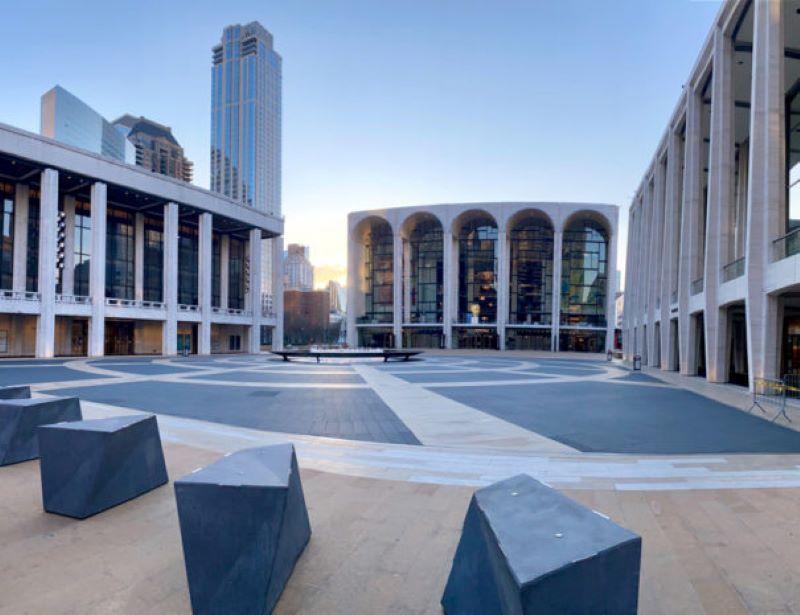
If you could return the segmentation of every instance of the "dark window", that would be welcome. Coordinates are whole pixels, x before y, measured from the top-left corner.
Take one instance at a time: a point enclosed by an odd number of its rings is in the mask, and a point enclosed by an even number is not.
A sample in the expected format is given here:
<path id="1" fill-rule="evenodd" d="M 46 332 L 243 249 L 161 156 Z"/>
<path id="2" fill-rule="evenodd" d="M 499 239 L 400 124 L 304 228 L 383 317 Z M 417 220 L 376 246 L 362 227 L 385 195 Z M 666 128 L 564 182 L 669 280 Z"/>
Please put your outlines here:
<path id="1" fill-rule="evenodd" d="M 39 237 L 40 215 L 40 203 L 38 190 L 30 189 L 29 196 L 28 221 L 26 265 L 26 290 L 29 292 L 37 292 L 38 288 Z"/>
<path id="2" fill-rule="evenodd" d="M 541 219 L 531 217 L 521 221 L 510 231 L 510 273 L 509 324 L 548 325 L 552 324 L 553 270 L 553 231 L 549 223 Z"/>
<path id="3" fill-rule="evenodd" d="M 163 302 L 163 222 L 159 219 L 146 217 L 144 225 L 144 260 L 143 283 L 143 301 Z"/>
<path id="4" fill-rule="evenodd" d="M 244 281 L 243 277 L 244 263 L 244 241 L 231 237 L 229 244 L 229 295 L 228 299 L 230 308 L 235 309 L 244 309 Z"/>
<path id="5" fill-rule="evenodd" d="M 107 226 L 106 255 L 106 297 L 121 299 L 134 299 L 134 255 L 135 251 L 133 214 L 124 210 L 109 208 L 106 222 Z M 93 221 L 97 223 L 101 221 Z"/>
<path id="6" fill-rule="evenodd" d="M 409 270 L 408 281 L 409 285 L 410 323 L 435 323 L 442 322 L 443 312 L 443 239 L 441 223 L 434 219 L 423 219 L 415 227 L 409 237 Z"/>
<path id="7" fill-rule="evenodd" d="M 179 269 L 178 276 L 178 303 L 188 305 L 198 305 L 198 233 L 196 227 L 181 224 L 179 228 L 178 265 Z"/>
<path id="8" fill-rule="evenodd" d="M 219 307 L 221 302 L 221 240 L 219 234 L 215 233 L 212 236 L 212 289 L 211 304 L 215 307 Z"/>
<path id="9" fill-rule="evenodd" d="M 363 320 L 367 322 L 385 323 L 393 321 L 393 240 L 391 228 L 387 222 L 377 221 L 372 224 L 365 237 L 363 250 L 364 258 L 366 292 L 365 297 L 365 309 Z"/>
<path id="10" fill-rule="evenodd" d="M 495 323 L 497 315 L 497 298 L 496 283 L 497 269 L 496 246 L 498 232 L 493 220 L 485 215 L 468 221 L 463 225 L 459 234 L 459 305 L 458 310 L 459 322 L 470 323 Z"/>
<path id="11" fill-rule="evenodd" d="M 82 202 L 76 202 L 75 207 L 74 250 L 74 295 L 81 296 L 88 296 L 90 285 L 91 224 L 90 204 Z"/>
<path id="12" fill-rule="evenodd" d="M 575 326 L 606 327 L 607 280 L 608 272 L 607 233 L 599 223 L 590 219 L 580 219 L 570 224 L 563 234 L 561 308 L 560 321 L 562 325 Z"/>
<path id="13" fill-rule="evenodd" d="M 2 221 L 0 231 L 2 234 L 0 245 L 0 288 L 5 289 L 12 289 L 13 285 L 13 246 L 14 212 L 15 185 L 7 183 L 0 183 L 0 193 L 2 197 Z"/>

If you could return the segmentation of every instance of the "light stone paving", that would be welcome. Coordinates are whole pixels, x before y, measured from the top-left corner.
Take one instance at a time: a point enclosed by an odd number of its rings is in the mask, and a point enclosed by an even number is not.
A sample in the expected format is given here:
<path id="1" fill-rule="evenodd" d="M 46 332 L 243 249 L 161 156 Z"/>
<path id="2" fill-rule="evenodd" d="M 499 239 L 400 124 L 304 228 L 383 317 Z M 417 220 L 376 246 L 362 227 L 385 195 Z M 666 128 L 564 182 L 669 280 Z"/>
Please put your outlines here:
<path id="1" fill-rule="evenodd" d="M 624 380 L 631 373 L 618 364 L 574 359 L 550 362 L 544 367 L 535 361 L 498 356 L 483 358 L 435 356 L 422 363 L 383 364 L 371 362 L 304 364 L 278 362 L 262 356 L 220 357 L 201 362 L 171 359 L 151 359 L 141 363 L 181 369 L 170 374 L 140 374 L 122 371 L 128 362 L 81 360 L 65 361 L 66 367 L 98 378 L 34 384 L 35 395 L 45 395 L 57 389 L 141 382 L 156 386 L 161 382 L 240 387 L 311 389 L 368 389 L 374 391 L 424 445 L 418 446 L 369 442 L 270 432 L 160 414 L 158 420 L 165 442 L 188 445 L 224 453 L 258 445 L 290 440 L 297 446 L 299 461 L 304 468 L 356 477 L 379 478 L 431 484 L 481 486 L 523 471 L 558 488 L 627 491 L 742 489 L 773 487 L 800 487 L 800 455 L 683 455 L 665 456 L 583 453 L 437 393 L 432 389 L 478 383 L 490 387 L 548 385 L 591 381 L 630 386 L 669 387 L 667 378 L 651 382 Z M 139 410 L 83 401 L 86 418 L 111 416 Z M 403 375 L 432 374 L 469 376 L 466 380 L 414 383 L 402 379 Z M 365 383 L 314 383 L 313 376 L 359 374 Z M 217 380 L 213 377 L 233 371 L 254 374 L 248 382 Z M 535 373 L 555 367 L 592 372 L 576 376 Z M 746 401 L 746 394 L 723 387 L 720 394 L 724 401 Z M 308 375 L 308 382 L 274 382 L 274 376 L 282 374 Z M 517 374 L 517 379 L 477 379 L 485 372 Z M 703 394 L 714 398 L 714 389 L 705 384 Z M 272 381 L 258 379 L 260 374 L 271 375 Z"/>

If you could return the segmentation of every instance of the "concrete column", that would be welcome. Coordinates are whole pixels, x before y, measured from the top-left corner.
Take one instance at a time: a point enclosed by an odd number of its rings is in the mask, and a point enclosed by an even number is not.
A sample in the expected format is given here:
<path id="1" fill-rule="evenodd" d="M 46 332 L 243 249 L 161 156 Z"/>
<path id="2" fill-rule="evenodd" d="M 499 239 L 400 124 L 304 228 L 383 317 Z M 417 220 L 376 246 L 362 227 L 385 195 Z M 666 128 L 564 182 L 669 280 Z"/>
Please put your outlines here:
<path id="1" fill-rule="evenodd" d="M 198 329 L 198 354 L 207 355 L 211 353 L 211 305 L 212 283 L 212 214 L 202 212 L 199 216 L 198 235 L 198 294 L 201 319 Z"/>
<path id="2" fill-rule="evenodd" d="M 654 188 L 654 205 L 651 268 L 651 273 L 653 277 L 650 299 L 651 310 L 649 319 L 653 324 L 651 338 L 649 345 L 650 352 L 649 365 L 661 367 L 661 345 L 665 323 L 663 316 L 663 290 L 662 281 L 664 277 L 664 246 L 663 241 L 665 221 L 666 166 L 658 156 L 655 165 Z M 655 321 L 659 321 L 659 335 L 656 335 Z"/>
<path id="3" fill-rule="evenodd" d="M 36 342 L 36 358 L 50 358 L 54 356 L 55 340 L 55 288 L 58 206 L 59 193 L 58 188 L 59 183 L 58 170 L 46 169 L 41 173 L 40 201 L 39 269 L 38 273 L 40 300 L 40 313 L 37 321 Z"/>
<path id="4" fill-rule="evenodd" d="M 360 245 L 355 239 L 354 234 L 350 232 L 348 238 L 348 273 L 347 275 L 348 285 L 346 289 L 347 297 L 346 314 L 345 312 L 346 324 L 346 339 L 349 347 L 354 348 L 358 347 L 358 337 L 356 323 L 358 307 L 357 309 L 360 278 L 359 273 L 360 251 Z"/>
<path id="5" fill-rule="evenodd" d="M 13 257 L 12 289 L 17 292 L 22 292 L 26 291 L 27 267 L 27 246 L 29 203 L 29 186 L 25 184 L 16 184 L 15 189 L 14 216 Z"/>
<path id="6" fill-rule="evenodd" d="M 178 292 L 178 205 L 174 203 L 169 203 L 164 206 L 163 224 L 164 232 L 163 239 L 164 243 L 163 292 L 166 311 L 165 320 L 163 328 L 163 338 L 162 351 L 164 355 L 177 355 L 177 314 Z"/>
<path id="7" fill-rule="evenodd" d="M 695 333 L 689 309 L 689 302 L 692 273 L 692 265 L 699 247 L 698 242 L 694 241 L 695 227 L 700 204 L 701 104 L 699 95 L 691 86 L 687 86 L 686 134 L 681 231 L 681 242 L 678 281 L 680 374 L 691 375 L 695 373 L 696 366 L 695 353 Z"/>
<path id="8" fill-rule="evenodd" d="M 634 223 L 633 204 L 631 204 L 628 211 L 628 229 L 625 274 L 625 280 L 624 284 L 625 292 L 623 316 L 623 361 L 632 361 L 632 325 L 633 321 L 631 307 L 629 304 L 629 299 L 632 294 L 634 275 L 633 265 L 634 241 Z"/>
<path id="9" fill-rule="evenodd" d="M 261 279 L 262 275 L 261 268 L 262 236 L 261 229 L 250 229 L 248 246 L 249 252 L 249 291 L 247 295 L 248 306 L 252 313 L 252 324 L 250 328 L 249 343 L 249 352 L 255 354 L 261 351 L 260 334 L 262 317 L 261 304 Z"/>
<path id="10" fill-rule="evenodd" d="M 393 237 L 393 331 L 395 339 L 395 348 L 402 348 L 402 286 L 403 240 L 399 233 L 395 233 Z"/>
<path id="11" fill-rule="evenodd" d="M 653 250 L 653 223 L 655 216 L 654 191 L 653 178 L 646 179 L 643 206 L 643 230 L 649 240 L 642 245 L 643 249 L 641 253 L 643 260 L 643 272 L 641 292 L 642 304 L 641 314 L 643 323 L 646 323 L 646 328 L 642 326 L 642 350 L 643 364 L 652 366 L 653 324 L 654 306 L 652 300 L 651 289 L 654 285 Z"/>
<path id="12" fill-rule="evenodd" d="M 134 297 L 137 302 L 144 301 L 144 260 L 145 230 L 144 225 L 145 217 L 143 213 L 137 212 L 135 216 L 134 238 L 135 242 L 134 275 Z"/>
<path id="13" fill-rule="evenodd" d="M 551 350 L 555 352 L 559 352 L 559 334 L 560 324 L 562 263 L 563 241 L 563 232 L 557 229 L 554 233 L 553 256 L 553 282 L 551 312 L 552 310 L 551 339 Z"/>
<path id="14" fill-rule="evenodd" d="M 455 269 L 458 263 L 453 261 L 453 236 L 451 232 L 443 230 L 443 332 L 445 340 L 445 348 L 452 348 L 453 298 L 453 286 L 456 282 Z"/>
<path id="15" fill-rule="evenodd" d="M 88 353 L 90 357 L 99 357 L 104 355 L 105 318 L 106 267 L 107 194 L 107 185 L 96 181 L 91 188 L 91 245 L 89 290 L 91 305 L 91 317 L 89 326 Z"/>
<path id="16" fill-rule="evenodd" d="M 65 222 L 64 235 L 63 239 L 57 239 L 58 243 L 63 242 L 64 265 L 62 275 L 61 294 L 68 296 L 74 295 L 74 268 L 75 264 L 74 260 L 75 252 L 75 217 L 76 205 L 74 196 L 65 196 L 63 200 L 64 222 Z"/>
<path id="17" fill-rule="evenodd" d="M 616 300 L 616 273 L 617 251 L 617 231 L 615 227 L 610 233 L 608 248 L 607 302 L 606 307 L 607 327 L 605 348 L 606 352 L 613 349 L 613 344 L 615 328 Z"/>
<path id="18" fill-rule="evenodd" d="M 230 246 L 230 236 L 223 233 L 220 237 L 220 307 L 223 311 L 229 307 L 229 276 Z"/>
<path id="19" fill-rule="evenodd" d="M 749 376 L 751 389 L 755 378 L 774 378 L 780 376 L 778 362 L 780 343 L 778 320 L 778 299 L 764 292 L 764 280 L 771 253 L 771 241 L 785 233 L 785 131 L 783 2 L 754 1 L 754 37 L 752 57 L 753 66 L 750 123 L 749 188 L 748 192 L 746 257 L 747 293 L 746 298 Z"/>
<path id="20" fill-rule="evenodd" d="M 498 249 L 498 278 L 496 286 L 497 297 L 496 301 L 497 313 L 496 324 L 500 350 L 505 350 L 505 331 L 508 320 L 510 275 L 509 276 L 510 260 L 510 248 L 508 243 L 507 232 L 501 229 L 498 233 L 497 251 Z"/>
<path id="21" fill-rule="evenodd" d="M 283 267 L 283 237 L 275 237 L 272 241 L 273 250 L 272 269 L 273 307 L 275 312 L 276 322 L 275 328 L 273 332 L 273 350 L 282 350 L 284 338 L 284 290 Z"/>
<path id="22" fill-rule="evenodd" d="M 664 218 L 662 277 L 661 288 L 661 370 L 670 370 L 677 359 L 674 355 L 674 342 L 672 338 L 671 315 L 671 298 L 673 287 L 673 280 L 677 274 L 675 265 L 679 248 L 677 240 L 679 220 L 676 223 L 678 206 L 677 200 L 680 193 L 679 179 L 681 162 L 678 158 L 679 146 L 679 138 L 671 126 L 667 138 L 667 159 L 666 164 Z"/>
<path id="23" fill-rule="evenodd" d="M 706 356 L 706 378 L 712 382 L 726 382 L 728 373 L 727 364 L 727 319 L 722 316 L 718 303 L 718 287 L 722 282 L 721 269 L 727 262 L 730 238 L 730 211 L 734 193 L 734 134 L 733 51 L 732 40 L 718 26 L 714 33 L 714 61 L 711 110 L 708 200 L 704 281 L 705 299 L 704 319 Z"/>

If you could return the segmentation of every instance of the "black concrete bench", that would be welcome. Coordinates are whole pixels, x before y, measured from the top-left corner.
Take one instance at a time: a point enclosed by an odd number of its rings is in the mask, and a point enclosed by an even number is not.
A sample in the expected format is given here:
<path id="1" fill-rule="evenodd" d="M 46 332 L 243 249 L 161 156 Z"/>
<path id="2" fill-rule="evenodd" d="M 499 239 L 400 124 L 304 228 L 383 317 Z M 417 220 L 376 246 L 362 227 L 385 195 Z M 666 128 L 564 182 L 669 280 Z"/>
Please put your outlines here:
<path id="1" fill-rule="evenodd" d="M 80 421 L 82 417 L 78 397 L 56 397 L 54 398 L 13 398 L 0 400 L 0 466 L 39 458 L 39 445 L 37 435 L 38 428 L 43 425 L 65 421 Z"/>
<path id="2" fill-rule="evenodd" d="M 0 399 L 27 399 L 31 398 L 31 393 L 30 386 L 26 385 L 12 385 L 0 387 Z"/>
<path id="3" fill-rule="evenodd" d="M 322 351 L 300 350 L 278 351 L 271 351 L 271 353 L 282 357 L 284 361 L 289 361 L 294 358 L 315 358 L 318 364 L 321 358 L 334 358 L 341 359 L 364 358 L 380 358 L 387 362 L 391 359 L 407 361 L 412 357 L 422 354 L 422 351 L 391 350 L 387 349 L 380 352 L 336 351 Z"/>
<path id="4" fill-rule="evenodd" d="M 606 517 L 579 504 L 526 475 L 519 475 L 476 491 L 470 504 L 442 601 L 446 614 L 512 614 L 612 613 L 616 615 L 635 614 L 637 609 L 641 551 L 641 538 L 611 521 Z"/>
<path id="5" fill-rule="evenodd" d="M 43 426 L 39 430 L 41 461 L 41 482 L 45 511 L 82 519 L 134 498 L 166 483 L 168 478 L 155 415 L 132 415 Z"/>
<path id="6" fill-rule="evenodd" d="M 232 454 L 175 482 L 175 491 L 192 608 L 195 615 L 206 613 L 269 613 L 274 608 L 295 565 L 310 537 L 311 531 L 294 449 L 290 443 L 245 450 Z"/>

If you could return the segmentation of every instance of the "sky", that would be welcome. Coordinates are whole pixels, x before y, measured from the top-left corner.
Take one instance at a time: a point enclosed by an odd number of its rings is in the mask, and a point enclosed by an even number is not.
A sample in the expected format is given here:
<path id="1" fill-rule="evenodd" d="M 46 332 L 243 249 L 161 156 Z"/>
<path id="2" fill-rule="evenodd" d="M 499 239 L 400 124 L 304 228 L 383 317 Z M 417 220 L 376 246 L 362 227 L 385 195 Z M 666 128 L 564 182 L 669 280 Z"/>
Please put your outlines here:
<path id="1" fill-rule="evenodd" d="M 346 214 L 356 210 L 428 203 L 498 201 L 574 201 L 614 203 L 621 207 L 619 269 L 623 269 L 628 206 L 656 148 L 721 3 L 714 0 L 353 0 L 103 1 L 27 0 L 4 12 L 4 85 L 0 101 L 0 122 L 38 132 L 40 95 L 58 83 L 111 120 L 125 113 L 143 115 L 170 126 L 195 166 L 195 184 L 208 188 L 209 160 L 211 50 L 226 25 L 258 20 L 274 35 L 275 47 L 283 59 L 283 213 L 286 219 L 285 243 L 306 243 L 322 278 L 343 276 L 346 259 Z"/>

